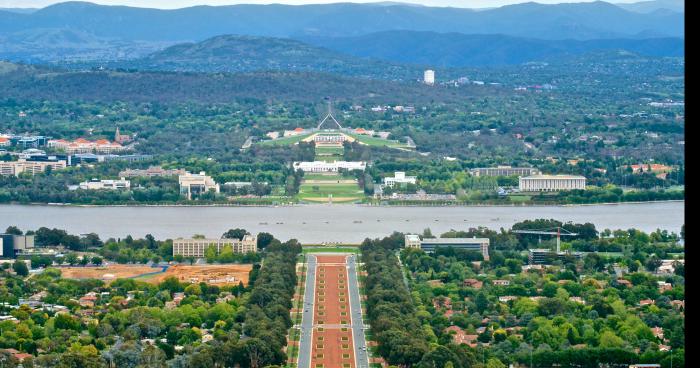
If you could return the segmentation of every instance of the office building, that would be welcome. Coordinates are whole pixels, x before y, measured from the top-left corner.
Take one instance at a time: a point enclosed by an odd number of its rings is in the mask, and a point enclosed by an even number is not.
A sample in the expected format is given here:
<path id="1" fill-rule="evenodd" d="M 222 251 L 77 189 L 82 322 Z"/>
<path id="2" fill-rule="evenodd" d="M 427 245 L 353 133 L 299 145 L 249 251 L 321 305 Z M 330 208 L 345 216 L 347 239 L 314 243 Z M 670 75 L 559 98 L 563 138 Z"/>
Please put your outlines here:
<path id="1" fill-rule="evenodd" d="M 412 234 L 407 234 L 405 237 L 405 248 L 419 248 L 427 252 L 432 252 L 437 248 L 442 248 L 451 247 L 455 249 L 461 249 L 472 250 L 481 252 L 484 260 L 489 260 L 489 248 L 490 240 L 487 238 L 426 238 L 421 240 L 418 235 Z"/>
<path id="2" fill-rule="evenodd" d="M 406 176 L 404 172 L 395 172 L 393 177 L 387 177 L 383 179 L 384 185 L 393 188 L 397 184 L 401 185 L 406 184 L 416 184 L 416 176 Z"/>
<path id="3" fill-rule="evenodd" d="M 558 260 L 565 260 L 568 258 L 575 259 L 579 259 L 583 257 L 583 253 L 579 252 L 558 252 L 548 249 L 529 249 L 528 254 L 528 263 L 532 265 L 545 264 L 551 264 Z"/>
<path id="4" fill-rule="evenodd" d="M 220 193 L 220 187 L 211 176 L 207 176 L 205 172 L 201 172 L 198 174 L 187 173 L 179 176 L 180 193 L 184 195 L 189 199 L 210 191 L 214 191 L 216 193 Z"/>
<path id="5" fill-rule="evenodd" d="M 424 75 L 424 83 L 428 85 L 434 85 L 435 81 L 435 74 L 434 70 L 425 70 Z"/>
<path id="6" fill-rule="evenodd" d="M 121 190 L 130 189 L 130 181 L 124 178 L 118 180 L 114 180 L 110 179 L 104 180 L 93 179 L 89 181 L 81 182 L 79 185 L 79 189 L 88 190 L 100 190 L 104 189 L 109 190 Z"/>
<path id="7" fill-rule="evenodd" d="M 495 167 L 483 168 L 475 168 L 470 170 L 470 174 L 473 176 L 529 176 L 542 174 L 538 169 L 530 167 L 522 167 L 500 166 Z"/>
<path id="8" fill-rule="evenodd" d="M 187 257 L 203 258 L 205 255 L 207 250 L 210 246 L 214 246 L 218 255 L 226 246 L 231 246 L 234 253 L 240 253 L 257 252 L 257 237 L 252 235 L 245 235 L 242 240 L 225 238 L 215 239 L 173 239 L 173 256 L 180 255 Z"/>
<path id="9" fill-rule="evenodd" d="M 128 169 L 120 172 L 119 175 L 121 177 L 154 177 L 175 176 L 186 175 L 186 171 L 183 169 L 164 169 L 159 166 L 152 166 L 147 169 Z"/>
<path id="10" fill-rule="evenodd" d="M 586 186 L 586 178 L 582 176 L 572 175 L 534 175 L 519 178 L 519 189 L 524 192 L 543 191 L 553 191 L 576 190 L 585 190 Z"/>
<path id="11" fill-rule="evenodd" d="M 310 162 L 294 162 L 293 165 L 294 170 L 301 170 L 305 172 L 321 173 L 328 172 L 337 172 L 341 169 L 350 170 L 359 170 L 364 171 L 366 168 L 366 162 L 362 161 L 336 161 L 332 162 L 318 161 L 312 161 Z"/>
<path id="12" fill-rule="evenodd" d="M 65 160 L 49 161 L 29 161 L 25 159 L 21 159 L 17 161 L 0 161 L 0 175 L 7 176 L 17 176 L 22 173 L 29 173 L 32 175 L 45 172 L 47 167 L 51 167 L 52 170 L 58 170 L 66 168 L 67 165 Z"/>
<path id="13" fill-rule="evenodd" d="M 61 150 L 68 154 L 91 153 L 96 153 L 109 154 L 122 151 L 125 149 L 121 144 L 115 142 L 111 142 L 105 139 L 102 139 L 94 141 L 89 141 L 83 138 L 79 138 L 74 141 L 67 141 L 62 139 L 54 140 L 49 140 L 47 145 L 50 147 Z"/>
<path id="14" fill-rule="evenodd" d="M 34 248 L 34 235 L 22 235 L 4 234 L 0 234 L 0 258 L 15 258 L 18 253 L 22 253 L 28 250 Z"/>

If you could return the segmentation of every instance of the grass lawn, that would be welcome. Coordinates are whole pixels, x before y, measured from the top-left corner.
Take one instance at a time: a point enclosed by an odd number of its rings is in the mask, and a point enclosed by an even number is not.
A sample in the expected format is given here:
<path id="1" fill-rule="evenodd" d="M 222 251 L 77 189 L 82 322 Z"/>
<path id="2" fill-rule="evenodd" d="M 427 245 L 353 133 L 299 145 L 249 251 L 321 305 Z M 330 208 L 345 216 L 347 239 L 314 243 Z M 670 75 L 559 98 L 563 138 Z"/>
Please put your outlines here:
<path id="1" fill-rule="evenodd" d="M 517 203 L 526 202 L 530 201 L 532 196 L 528 195 L 508 195 L 508 199 L 509 198 L 511 202 Z"/>
<path id="2" fill-rule="evenodd" d="M 370 146 L 385 146 L 393 148 L 410 148 L 405 144 L 395 140 L 387 140 L 380 138 L 357 134 L 347 134 L 360 142 L 366 144 Z"/>
<path id="3" fill-rule="evenodd" d="M 322 146 L 320 146 L 315 147 L 315 152 L 317 156 L 322 155 L 331 155 L 342 156 L 344 152 L 344 148 L 341 146 L 342 147 Z"/>
<path id="4" fill-rule="evenodd" d="M 353 180 L 356 178 L 351 175 L 341 175 L 336 173 L 332 174 L 304 173 L 304 180 L 325 180 L 329 181 L 340 180 Z"/>
<path id="5" fill-rule="evenodd" d="M 331 194 L 334 201 L 351 201 L 363 198 L 364 194 L 363 190 L 359 188 L 357 184 L 351 183 L 305 183 L 301 185 L 299 192 L 298 198 L 302 200 L 326 200 Z"/>

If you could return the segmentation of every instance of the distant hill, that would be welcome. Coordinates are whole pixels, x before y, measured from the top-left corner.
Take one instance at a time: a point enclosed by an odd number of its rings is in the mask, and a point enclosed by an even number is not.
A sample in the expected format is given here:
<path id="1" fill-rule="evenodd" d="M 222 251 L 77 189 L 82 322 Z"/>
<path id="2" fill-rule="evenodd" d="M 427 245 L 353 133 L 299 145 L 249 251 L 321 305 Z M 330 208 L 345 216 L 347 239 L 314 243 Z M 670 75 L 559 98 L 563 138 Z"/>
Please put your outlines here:
<path id="1" fill-rule="evenodd" d="M 145 56 L 172 44 L 167 42 L 145 41 L 129 41 L 99 37 L 84 31 L 61 28 L 53 29 L 33 29 L 4 34 L 0 34 L 0 58 L 28 62 L 95 60 L 115 60 Z"/>
<path id="2" fill-rule="evenodd" d="M 186 43 L 176 45 L 150 55 L 142 59 L 126 62 L 123 66 L 145 70 L 216 72 L 246 72 L 263 70 L 278 71 L 311 71 L 337 73 L 354 76 L 374 77 L 391 75 L 391 69 L 404 70 L 404 67 L 385 62 L 363 59 L 290 39 L 250 36 L 224 35 L 211 38 L 198 43 Z"/>
<path id="3" fill-rule="evenodd" d="M 18 100 L 37 99 L 42 100 L 75 101 L 189 102 L 213 103 L 234 101 L 240 99 L 316 102 L 329 96 L 338 101 L 351 101 L 360 100 L 372 103 L 387 103 L 418 104 L 438 100 L 448 102 L 461 101 L 471 96 L 480 97 L 502 93 L 504 91 L 486 86 L 465 86 L 461 88 L 446 88 L 426 86 L 415 82 L 410 83 L 349 77 L 315 72 L 261 72 L 230 74 L 224 73 L 130 72 L 106 71 L 69 71 L 60 69 L 0 62 L 0 88 L 3 98 L 12 98 Z"/>
<path id="4" fill-rule="evenodd" d="M 616 5 L 626 10 L 642 13 L 651 13 L 660 10 L 666 10 L 674 12 L 684 12 L 685 4 L 685 0 L 654 0 L 650 1 L 644 1 L 633 3 L 621 3 Z"/>
<path id="5" fill-rule="evenodd" d="M 308 37 L 302 38 L 305 42 L 357 56 L 385 60 L 400 63 L 407 63 L 427 65 L 438 67 L 486 66 L 519 64 L 530 61 L 544 61 L 604 50 L 623 50 L 647 56 L 684 56 L 684 40 L 679 38 L 624 39 L 568 40 L 547 40 L 515 37 L 503 35 L 468 35 L 457 33 L 418 32 L 412 31 L 387 31 L 355 37 L 334 38 L 330 37 L 320 38 Z"/>
<path id="6" fill-rule="evenodd" d="M 606 2 L 593 2 L 547 5 L 530 2 L 477 11 L 471 9 L 419 6 L 400 4 L 365 4 L 343 3 L 295 6 L 278 4 L 266 5 L 200 6 L 173 10 L 150 9 L 121 6 L 105 6 L 82 2 L 67 2 L 47 7 L 28 14 L 0 11 L 0 34 L 40 29 L 66 29 L 88 33 L 101 38 L 148 41 L 199 41 L 222 34 L 239 34 L 281 37 L 304 36 L 357 36 L 388 30 L 404 30 L 465 33 L 470 34 L 502 34 L 521 37 L 548 39 L 586 39 L 635 37 L 639 35 L 674 37 L 684 37 L 684 15 L 673 11 L 645 13 L 630 11 Z"/>

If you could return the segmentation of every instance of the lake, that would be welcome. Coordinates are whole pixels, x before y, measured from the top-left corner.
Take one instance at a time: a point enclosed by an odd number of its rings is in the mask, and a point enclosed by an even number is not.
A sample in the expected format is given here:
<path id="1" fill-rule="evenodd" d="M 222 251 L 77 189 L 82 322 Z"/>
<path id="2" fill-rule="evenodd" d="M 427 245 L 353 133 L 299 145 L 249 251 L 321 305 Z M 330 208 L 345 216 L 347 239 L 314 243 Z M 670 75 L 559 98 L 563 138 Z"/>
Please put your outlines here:
<path id="1" fill-rule="evenodd" d="M 270 207 L 136 206 L 104 206 L 90 207 L 34 205 L 0 205 L 0 231 L 13 224 L 23 230 L 36 229 L 43 226 L 62 229 L 74 234 L 95 232 L 102 238 L 131 236 L 140 237 L 150 233 L 158 239 L 189 237 L 197 233 L 216 238 L 228 229 L 239 227 L 255 233 L 266 231 L 283 240 L 295 238 L 304 243 L 339 242 L 358 243 L 367 237 L 383 237 L 394 231 L 409 232 L 420 232 L 429 227 L 435 235 L 451 230 L 466 230 L 472 227 L 483 226 L 494 229 L 510 228 L 513 223 L 528 219 L 546 218 L 579 223 L 592 222 L 598 230 L 635 228 L 648 232 L 661 228 L 678 233 L 684 223 L 684 201 L 624 204 L 571 206 L 472 206 L 450 207 L 412 207 L 323 204 Z"/>

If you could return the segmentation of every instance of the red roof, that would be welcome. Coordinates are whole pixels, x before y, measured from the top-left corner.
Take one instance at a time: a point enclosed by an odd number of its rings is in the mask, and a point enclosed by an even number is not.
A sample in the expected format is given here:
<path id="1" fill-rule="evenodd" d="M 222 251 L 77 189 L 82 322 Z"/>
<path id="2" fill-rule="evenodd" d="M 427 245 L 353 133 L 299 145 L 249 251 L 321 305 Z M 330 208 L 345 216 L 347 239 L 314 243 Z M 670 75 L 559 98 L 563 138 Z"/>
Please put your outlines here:
<path id="1" fill-rule="evenodd" d="M 294 129 L 294 131 L 299 132 L 303 131 L 304 129 L 300 127 L 298 127 Z"/>

